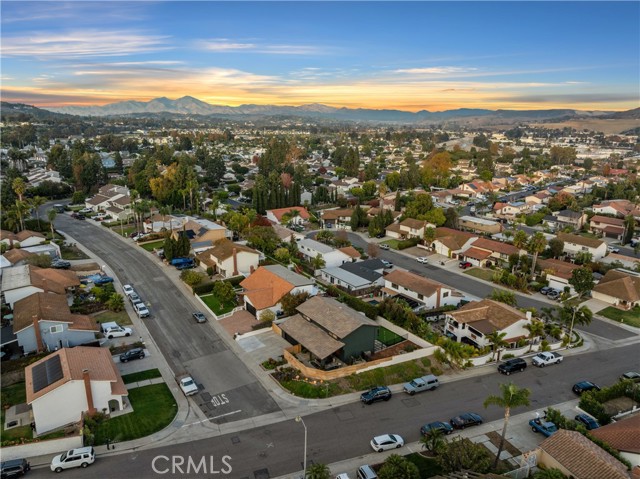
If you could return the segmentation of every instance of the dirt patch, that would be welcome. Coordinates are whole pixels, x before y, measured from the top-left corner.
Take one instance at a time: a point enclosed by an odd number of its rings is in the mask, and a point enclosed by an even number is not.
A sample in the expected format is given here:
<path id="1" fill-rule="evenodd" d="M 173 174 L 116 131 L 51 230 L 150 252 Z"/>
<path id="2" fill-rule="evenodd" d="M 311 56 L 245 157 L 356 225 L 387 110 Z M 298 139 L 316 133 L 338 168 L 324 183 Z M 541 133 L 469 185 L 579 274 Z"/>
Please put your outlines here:
<path id="1" fill-rule="evenodd" d="M 616 398 L 612 399 L 603 404 L 604 409 L 607 414 L 611 415 L 615 415 L 620 412 L 632 410 L 634 406 L 638 406 L 638 403 L 629 398 L 625 396 Z"/>
<path id="2" fill-rule="evenodd" d="M 370 360 L 374 360 L 391 357 L 399 354 L 403 351 L 421 349 L 412 342 L 408 340 L 404 340 L 404 341 L 373 354 Z"/>
<path id="3" fill-rule="evenodd" d="M 505 450 L 514 457 L 516 457 L 522 454 L 522 452 L 514 446 L 507 440 L 505 438 L 504 445 L 504 450 Z M 489 439 L 489 440 L 496 448 L 499 447 L 501 435 L 495 431 L 491 431 L 485 434 Z"/>
<path id="4" fill-rule="evenodd" d="M 69 270 L 76 271 L 86 272 L 91 271 L 100 271 L 100 266 L 96 263 L 82 263 L 78 264 L 72 264 Z"/>

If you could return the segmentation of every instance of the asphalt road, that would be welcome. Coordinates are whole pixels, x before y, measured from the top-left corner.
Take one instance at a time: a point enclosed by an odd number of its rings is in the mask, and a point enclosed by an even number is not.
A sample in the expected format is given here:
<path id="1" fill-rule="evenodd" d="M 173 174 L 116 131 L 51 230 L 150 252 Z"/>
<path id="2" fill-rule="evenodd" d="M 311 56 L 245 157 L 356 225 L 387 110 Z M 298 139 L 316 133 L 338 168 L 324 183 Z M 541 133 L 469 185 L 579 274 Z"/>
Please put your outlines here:
<path id="1" fill-rule="evenodd" d="M 304 417 L 308 433 L 308 462 L 332 463 L 370 453 L 369 440 L 376 435 L 388 433 L 400 434 L 407 442 L 418 441 L 420 425 L 436 420 L 447 420 L 451 417 L 464 412 L 478 412 L 486 422 L 502 418 L 503 411 L 496 407 L 483 408 L 482 403 L 488 395 L 498 393 L 498 384 L 507 382 L 507 378 L 497 372 L 468 379 L 443 383 L 436 391 L 423 393 L 412 397 L 397 393 L 390 401 L 367 406 L 358 402 Z M 87 473 L 102 478 L 140 477 L 211 477 L 211 469 L 228 471 L 227 464 L 232 468 L 228 474 L 218 473 L 217 477 L 266 479 L 302 470 L 304 431 L 302 425 L 291 420 L 237 433 L 149 450 L 128 452 L 121 455 L 98 458 L 88 471 L 77 469 L 64 472 L 65 478 L 87 477 Z M 636 345 L 566 357 L 562 364 L 541 369 L 530 367 L 524 372 L 511 375 L 509 379 L 518 385 L 531 389 L 531 407 L 515 409 L 514 414 L 537 411 L 554 404 L 575 399 L 570 387 L 577 381 L 587 379 L 603 386 L 611 385 L 622 372 L 640 368 Z M 152 463 L 159 456 L 155 463 L 156 469 L 164 471 L 170 463 L 168 458 L 175 456 L 188 462 L 188 456 L 197 463 L 205 456 L 208 469 L 205 474 L 201 468 L 200 474 L 187 473 L 186 465 L 181 472 L 160 474 L 153 472 Z M 48 469 L 41 469 L 30 472 L 34 478 L 52 474 Z M 230 457 L 223 462 L 224 455 Z"/>
<path id="2" fill-rule="evenodd" d="M 196 323 L 191 315 L 195 308 L 181 290 L 177 288 L 165 273 L 166 266 L 152 260 L 138 247 L 133 244 L 127 244 L 104 228 L 88 220 L 82 221 L 76 220 L 67 215 L 58 215 L 55 221 L 56 228 L 70 235 L 106 262 L 108 273 L 114 272 L 122 284 L 132 284 L 151 312 L 151 317 L 143 320 L 155 342 L 163 353 L 174 373 L 189 373 L 200 387 L 201 393 L 192 397 L 205 414 L 216 423 L 230 422 L 278 411 L 279 407 L 244 364 L 225 344 L 210 326 Z"/>

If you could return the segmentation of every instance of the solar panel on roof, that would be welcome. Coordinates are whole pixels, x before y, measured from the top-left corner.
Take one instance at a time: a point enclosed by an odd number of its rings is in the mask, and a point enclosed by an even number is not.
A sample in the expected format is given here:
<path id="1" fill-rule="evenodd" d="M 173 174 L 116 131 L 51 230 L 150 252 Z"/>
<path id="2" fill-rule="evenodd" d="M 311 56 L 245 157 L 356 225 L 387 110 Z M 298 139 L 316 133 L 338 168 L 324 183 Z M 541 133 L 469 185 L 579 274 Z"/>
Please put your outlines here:
<path id="1" fill-rule="evenodd" d="M 63 378 L 63 373 L 59 355 L 56 355 L 44 362 L 35 366 L 32 371 L 33 383 L 33 389 L 35 393 L 45 388 Z"/>

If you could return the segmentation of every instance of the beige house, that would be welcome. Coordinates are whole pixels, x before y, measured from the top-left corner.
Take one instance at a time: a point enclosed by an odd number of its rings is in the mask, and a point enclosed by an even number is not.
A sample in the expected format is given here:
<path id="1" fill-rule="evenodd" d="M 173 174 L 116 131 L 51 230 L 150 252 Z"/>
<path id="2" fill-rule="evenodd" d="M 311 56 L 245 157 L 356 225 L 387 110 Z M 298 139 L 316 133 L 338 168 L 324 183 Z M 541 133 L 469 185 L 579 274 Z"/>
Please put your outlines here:
<path id="1" fill-rule="evenodd" d="M 235 243 L 225 238 L 216 242 L 213 247 L 206 250 L 200 253 L 196 256 L 200 261 L 204 269 L 211 267 L 217 273 L 227 278 L 240 275 L 247 276 L 257 269 L 259 265 L 259 253 L 255 250 L 246 246 Z"/>
<path id="2" fill-rule="evenodd" d="M 575 292 L 573 287 L 569 282 L 573 274 L 573 271 L 581 266 L 556 259 L 541 259 L 538 263 L 541 269 L 544 273 L 550 287 L 559 291 L 564 292 L 565 288 L 569 288 L 569 293 L 574 296 Z"/>
<path id="3" fill-rule="evenodd" d="M 565 253 L 573 257 L 580 253 L 590 253 L 594 260 L 599 260 L 606 256 L 607 250 L 606 243 L 600 240 L 567 233 L 559 232 L 556 237 L 564 242 L 564 253 Z"/>
<path id="4" fill-rule="evenodd" d="M 477 238 L 477 236 L 466 232 L 444 227 L 436 228 L 436 238 L 430 246 L 436 253 L 451 258 L 456 258 L 463 250 L 468 248 Z"/>
<path id="5" fill-rule="evenodd" d="M 0 242 L 6 244 L 9 248 L 13 248 L 14 244 L 17 243 L 23 248 L 42 244 L 46 241 L 46 237 L 41 233 L 28 230 L 23 230 L 16 234 L 5 230 L 0 230 Z"/>
<path id="6" fill-rule="evenodd" d="M 458 220 L 458 224 L 461 229 L 468 230 L 476 233 L 497 234 L 503 231 L 503 227 L 501 223 L 483 218 L 472 216 L 461 216 Z"/>
<path id="7" fill-rule="evenodd" d="M 172 231 L 172 238 L 177 241 L 182 234 L 186 235 L 190 242 L 192 251 L 196 254 L 212 247 L 217 242 L 230 236 L 230 232 L 223 226 L 209 220 L 189 218 L 182 226 L 177 229 Z"/>
<path id="8" fill-rule="evenodd" d="M 397 269 L 384 276 L 384 287 L 381 291 L 385 297 L 391 297 L 404 300 L 416 311 L 421 310 L 439 308 L 446 305 L 457 305 L 462 298 L 458 295 L 454 295 L 451 288 L 443 284 L 410 272 Z"/>
<path id="9" fill-rule="evenodd" d="M 26 367 L 25 372 L 26 394 L 27 402 L 32 408 L 36 431 L 39 435 L 79 421 L 84 413 L 93 414 L 104 411 L 109 412 L 122 410 L 125 406 L 125 398 L 128 393 L 121 376 L 107 348 L 77 347 L 73 348 L 63 348 Z"/>
<path id="10" fill-rule="evenodd" d="M 419 220 L 411 218 L 407 218 L 398 224 L 392 224 L 386 227 L 386 235 L 401 240 L 416 238 L 421 239 L 424 237 L 425 229 L 429 227 L 435 228 L 435 225 L 429 223 L 423 220 Z"/>
<path id="11" fill-rule="evenodd" d="M 5 301 L 12 309 L 17 301 L 38 292 L 44 292 L 64 295 L 80 285 L 80 281 L 77 275 L 71 271 L 48 268 L 41 268 L 31 265 L 23 265 L 4 269 L 2 277 L 2 291 L 5 297 Z"/>
<path id="12" fill-rule="evenodd" d="M 640 273 L 619 269 L 614 270 L 609 270 L 596 286 L 591 290 L 592 297 L 626 310 L 630 309 L 640 305 Z"/>
<path id="13" fill-rule="evenodd" d="M 602 237 L 614 238 L 620 240 L 623 238 L 625 231 L 625 227 L 624 220 L 620 218 L 612 218 L 599 215 L 594 215 L 589 222 L 590 231 L 595 234 Z"/>

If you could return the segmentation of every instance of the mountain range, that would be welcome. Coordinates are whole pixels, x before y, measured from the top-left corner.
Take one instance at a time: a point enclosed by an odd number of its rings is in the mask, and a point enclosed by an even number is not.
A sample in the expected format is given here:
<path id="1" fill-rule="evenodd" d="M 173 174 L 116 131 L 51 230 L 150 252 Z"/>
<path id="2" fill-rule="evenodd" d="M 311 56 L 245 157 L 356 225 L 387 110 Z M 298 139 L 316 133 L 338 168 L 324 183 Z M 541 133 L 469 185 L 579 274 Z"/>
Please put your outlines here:
<path id="1" fill-rule="evenodd" d="M 542 120 L 579 117 L 593 117 L 598 118 L 634 112 L 630 116 L 636 117 L 640 109 L 623 112 L 599 111 L 584 111 L 569 109 L 523 110 L 458 109 L 435 112 L 424 110 L 413 112 L 391 109 L 339 108 L 316 103 L 297 106 L 284 106 L 248 104 L 235 107 L 209 104 L 190 96 L 185 96 L 176 100 L 172 100 L 165 97 L 157 98 L 147 102 L 137 101 L 125 101 L 99 106 L 81 106 L 45 107 L 45 109 L 54 112 L 82 116 L 152 116 L 163 113 L 191 116 L 240 117 L 263 117 L 286 116 L 305 118 L 328 119 L 355 121 L 415 123 L 426 123 L 458 119 L 490 117 L 495 120 Z"/>

